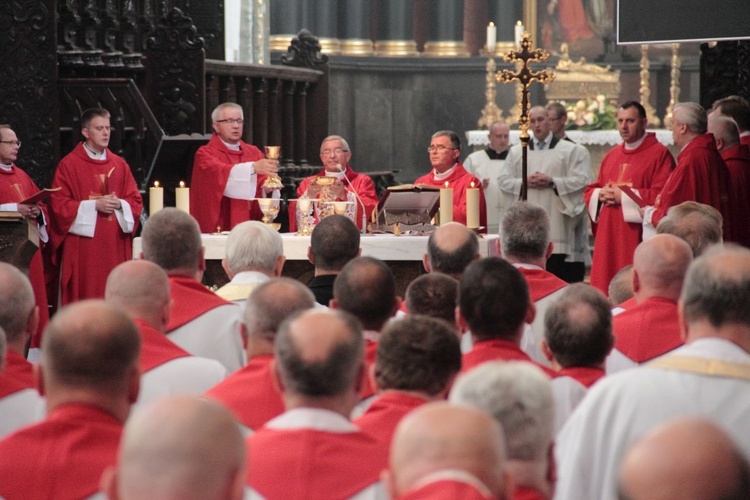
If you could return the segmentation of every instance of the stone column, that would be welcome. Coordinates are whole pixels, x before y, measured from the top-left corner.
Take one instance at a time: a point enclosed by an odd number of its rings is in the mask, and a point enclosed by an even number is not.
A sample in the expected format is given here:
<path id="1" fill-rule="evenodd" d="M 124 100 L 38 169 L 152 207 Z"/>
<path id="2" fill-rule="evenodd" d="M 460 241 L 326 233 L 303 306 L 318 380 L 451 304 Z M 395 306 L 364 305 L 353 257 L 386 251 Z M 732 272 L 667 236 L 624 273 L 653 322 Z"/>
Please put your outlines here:
<path id="1" fill-rule="evenodd" d="M 349 56 L 371 56 L 375 55 L 370 29 L 372 10 L 372 0 L 347 0 L 343 6 L 343 17 L 341 24 L 341 54 Z"/>
<path id="2" fill-rule="evenodd" d="M 271 31 L 270 42 L 270 50 L 273 52 L 286 52 L 292 40 L 300 30 L 304 28 L 314 33 L 316 28 L 314 24 L 314 19 L 312 15 L 315 9 L 315 2 L 307 0 L 272 0 L 270 7 L 270 27 Z"/>
<path id="3" fill-rule="evenodd" d="M 423 56 L 431 57 L 466 57 L 470 55 L 463 41 L 463 2 L 459 0 L 434 0 L 429 3 L 429 23 L 428 28 L 429 40 L 425 45 Z"/>
<path id="4" fill-rule="evenodd" d="M 315 5 L 314 14 L 314 27 L 307 28 L 318 38 L 322 52 L 331 55 L 339 55 L 341 52 L 341 44 L 338 35 L 338 0 L 319 0 L 311 1 L 307 2 Z"/>
<path id="5" fill-rule="evenodd" d="M 416 43 L 413 37 L 413 0 L 379 0 L 377 15 L 377 41 L 375 45 L 375 51 L 378 56 L 397 57 L 414 57 L 419 55 L 416 49 Z"/>

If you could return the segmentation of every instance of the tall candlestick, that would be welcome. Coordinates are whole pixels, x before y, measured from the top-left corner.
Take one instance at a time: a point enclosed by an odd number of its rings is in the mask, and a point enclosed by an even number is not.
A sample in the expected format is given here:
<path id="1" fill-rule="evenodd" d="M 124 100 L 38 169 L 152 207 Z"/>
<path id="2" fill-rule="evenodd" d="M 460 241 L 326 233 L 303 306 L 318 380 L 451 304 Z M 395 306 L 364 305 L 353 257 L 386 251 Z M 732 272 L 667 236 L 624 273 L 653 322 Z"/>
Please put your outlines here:
<path id="1" fill-rule="evenodd" d="M 177 208 L 187 213 L 190 213 L 189 188 L 185 187 L 185 183 L 182 181 L 180 181 L 180 187 L 175 189 L 176 195 L 176 208 Z"/>
<path id="2" fill-rule="evenodd" d="M 515 43 L 516 49 L 520 49 L 522 37 L 523 37 L 524 27 L 521 21 L 520 20 L 516 23 L 514 31 L 515 39 Z"/>
<path id="3" fill-rule="evenodd" d="M 440 189 L 440 225 L 453 221 L 453 189 L 449 187 L 449 183 L 445 181 L 445 187 Z"/>
<path id="4" fill-rule="evenodd" d="M 159 186 L 159 182 L 155 181 L 153 187 L 149 188 L 149 207 L 150 211 L 149 215 L 153 216 L 155 213 L 163 208 L 163 188 Z"/>
<path id="5" fill-rule="evenodd" d="M 467 226 L 468 228 L 475 229 L 479 228 L 479 187 L 474 187 L 474 183 L 472 181 L 471 187 L 467 188 L 466 193 Z"/>
<path id="6" fill-rule="evenodd" d="M 495 50 L 497 41 L 497 28 L 492 21 L 490 22 L 487 28 L 487 42 L 486 40 L 488 54 L 493 54 Z"/>

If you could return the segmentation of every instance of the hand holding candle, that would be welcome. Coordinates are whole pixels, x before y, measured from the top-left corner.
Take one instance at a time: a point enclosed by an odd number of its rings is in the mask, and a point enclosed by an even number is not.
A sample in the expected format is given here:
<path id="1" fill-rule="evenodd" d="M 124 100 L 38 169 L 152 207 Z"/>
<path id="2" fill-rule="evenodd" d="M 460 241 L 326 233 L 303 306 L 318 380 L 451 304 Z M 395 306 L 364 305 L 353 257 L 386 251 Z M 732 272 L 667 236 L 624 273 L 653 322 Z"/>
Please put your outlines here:
<path id="1" fill-rule="evenodd" d="M 180 181 L 180 187 L 175 189 L 176 197 L 176 208 L 177 208 L 187 213 L 190 213 L 189 188 L 185 187 L 185 183 L 182 181 Z"/>
<path id="2" fill-rule="evenodd" d="M 158 211 L 163 208 L 163 188 L 160 186 L 158 181 L 155 181 L 153 187 L 149 188 L 149 208 L 150 210 L 149 215 L 152 216 Z"/>

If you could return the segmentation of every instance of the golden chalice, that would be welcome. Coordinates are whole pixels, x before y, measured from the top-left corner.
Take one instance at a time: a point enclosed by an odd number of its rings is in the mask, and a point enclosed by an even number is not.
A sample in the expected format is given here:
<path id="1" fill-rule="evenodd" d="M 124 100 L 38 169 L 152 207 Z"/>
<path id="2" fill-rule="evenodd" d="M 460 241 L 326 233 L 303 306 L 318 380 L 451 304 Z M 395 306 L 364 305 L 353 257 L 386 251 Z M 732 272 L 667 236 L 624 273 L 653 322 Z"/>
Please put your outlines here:
<path id="1" fill-rule="evenodd" d="M 311 235 L 314 222 L 312 215 L 313 205 L 313 200 L 305 198 L 300 198 L 297 202 L 297 207 L 300 212 L 300 222 L 296 236 L 307 236 Z"/>
<path id="2" fill-rule="evenodd" d="M 262 185 L 262 189 L 266 192 L 270 192 L 284 188 L 281 178 L 276 174 L 267 176 Z M 278 160 L 280 157 L 280 146 L 265 146 L 265 155 L 267 159 Z"/>
<path id="3" fill-rule="evenodd" d="M 278 223 L 273 223 L 273 221 L 279 213 L 279 199 L 267 198 L 257 198 L 258 203 L 263 214 L 262 222 L 268 226 L 278 231 L 282 225 Z"/>

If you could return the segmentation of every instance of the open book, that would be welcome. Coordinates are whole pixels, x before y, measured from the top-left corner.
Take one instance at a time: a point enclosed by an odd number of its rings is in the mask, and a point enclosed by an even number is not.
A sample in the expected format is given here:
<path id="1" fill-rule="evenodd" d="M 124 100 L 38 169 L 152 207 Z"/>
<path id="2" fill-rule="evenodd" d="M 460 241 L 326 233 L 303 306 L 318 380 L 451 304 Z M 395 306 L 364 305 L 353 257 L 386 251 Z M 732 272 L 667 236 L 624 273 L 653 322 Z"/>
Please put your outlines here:
<path id="1" fill-rule="evenodd" d="M 30 197 L 18 203 L 26 205 L 35 204 L 48 198 L 53 192 L 60 191 L 61 187 L 55 188 L 46 188 L 41 190 Z"/>

